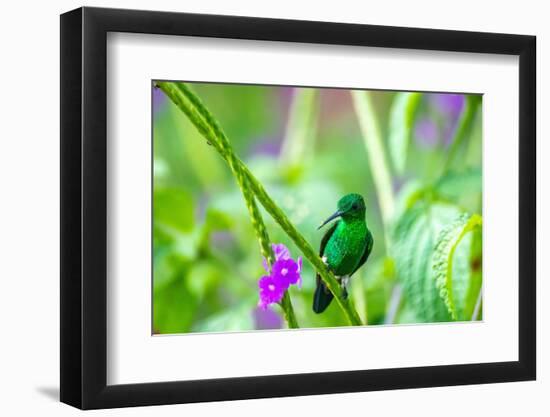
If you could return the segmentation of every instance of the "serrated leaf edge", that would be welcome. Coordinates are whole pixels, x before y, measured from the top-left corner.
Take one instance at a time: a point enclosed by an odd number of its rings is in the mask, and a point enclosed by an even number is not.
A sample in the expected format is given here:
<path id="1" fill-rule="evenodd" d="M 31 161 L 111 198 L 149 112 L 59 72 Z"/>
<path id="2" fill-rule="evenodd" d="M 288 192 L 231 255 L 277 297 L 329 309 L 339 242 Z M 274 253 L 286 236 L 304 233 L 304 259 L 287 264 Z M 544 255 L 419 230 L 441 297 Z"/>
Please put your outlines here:
<path id="1" fill-rule="evenodd" d="M 441 231 L 434 249 L 433 263 L 432 267 L 434 271 L 435 280 L 435 284 L 439 291 L 439 295 L 443 300 L 453 320 L 457 320 L 457 316 L 452 291 L 452 275 L 453 259 L 456 248 L 464 236 L 478 227 L 482 227 L 482 217 L 476 213 L 472 215 L 465 213 L 458 217 L 458 219 Z"/>

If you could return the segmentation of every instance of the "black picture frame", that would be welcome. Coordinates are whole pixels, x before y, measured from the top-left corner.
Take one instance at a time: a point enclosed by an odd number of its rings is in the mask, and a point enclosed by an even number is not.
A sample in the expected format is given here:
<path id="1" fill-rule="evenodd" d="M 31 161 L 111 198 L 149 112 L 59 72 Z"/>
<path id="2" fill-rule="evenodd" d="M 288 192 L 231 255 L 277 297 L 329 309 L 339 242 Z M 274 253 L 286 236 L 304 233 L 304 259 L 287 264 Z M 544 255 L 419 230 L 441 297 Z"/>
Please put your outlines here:
<path id="1" fill-rule="evenodd" d="M 82 409 L 104 408 L 350 392 L 533 380 L 536 375 L 536 40 L 533 36 L 334 23 L 162 12 L 93 8 L 84 7 L 61 15 L 61 310 L 61 401 Z M 106 41 L 108 32 L 119 32 L 275 41 L 499 54 L 519 56 L 519 294 L 519 361 L 505 362 L 266 376 L 119 385 L 106 384 L 107 366 L 107 182 Z"/>

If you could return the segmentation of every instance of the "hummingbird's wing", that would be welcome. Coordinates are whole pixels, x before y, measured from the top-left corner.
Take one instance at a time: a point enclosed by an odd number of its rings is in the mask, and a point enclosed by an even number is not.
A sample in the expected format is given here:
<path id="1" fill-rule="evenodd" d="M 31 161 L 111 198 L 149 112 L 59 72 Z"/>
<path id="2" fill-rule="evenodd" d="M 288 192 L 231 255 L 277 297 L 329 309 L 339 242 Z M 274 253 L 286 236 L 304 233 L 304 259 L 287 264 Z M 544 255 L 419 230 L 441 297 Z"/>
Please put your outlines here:
<path id="1" fill-rule="evenodd" d="M 350 277 L 366 262 L 372 250 L 374 241 L 372 235 L 369 230 L 366 237 L 366 242 L 365 249 L 359 262 L 355 269 L 351 272 Z"/>
<path id="2" fill-rule="evenodd" d="M 322 256 L 324 255 L 324 250 L 330 238 L 333 234 L 339 222 L 340 221 L 335 221 L 332 225 L 327 231 L 323 237 L 321 241 L 320 246 L 319 255 Z"/>

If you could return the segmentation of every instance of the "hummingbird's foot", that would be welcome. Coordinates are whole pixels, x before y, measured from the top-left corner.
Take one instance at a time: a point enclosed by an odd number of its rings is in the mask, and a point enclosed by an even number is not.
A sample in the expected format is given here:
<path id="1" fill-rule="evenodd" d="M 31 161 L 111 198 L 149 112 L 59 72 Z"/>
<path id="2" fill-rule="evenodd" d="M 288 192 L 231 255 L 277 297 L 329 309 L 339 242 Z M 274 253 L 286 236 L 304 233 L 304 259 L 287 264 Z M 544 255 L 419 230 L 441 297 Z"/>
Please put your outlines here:
<path id="1" fill-rule="evenodd" d="M 326 265 L 328 265 L 328 260 L 326 256 L 322 256 L 321 261 L 322 259 L 322 262 Z"/>

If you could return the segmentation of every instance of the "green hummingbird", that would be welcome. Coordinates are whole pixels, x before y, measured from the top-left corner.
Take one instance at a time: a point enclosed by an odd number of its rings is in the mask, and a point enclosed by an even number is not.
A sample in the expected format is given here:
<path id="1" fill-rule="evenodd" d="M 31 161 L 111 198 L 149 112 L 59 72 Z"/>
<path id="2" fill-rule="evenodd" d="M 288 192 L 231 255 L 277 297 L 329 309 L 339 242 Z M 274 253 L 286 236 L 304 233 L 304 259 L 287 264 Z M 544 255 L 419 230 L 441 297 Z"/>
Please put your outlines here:
<path id="1" fill-rule="evenodd" d="M 366 208 L 363 196 L 353 193 L 346 195 L 339 200 L 337 206 L 338 210 L 320 225 L 319 229 L 334 219 L 339 218 L 323 236 L 320 246 L 320 255 L 327 266 L 336 276 L 343 289 L 343 296 L 347 299 L 347 286 L 349 278 L 366 262 L 372 250 L 374 241 L 365 219 L 366 213 Z M 333 298 L 333 294 L 328 290 L 318 273 L 316 279 L 316 288 L 313 301 L 313 312 L 322 313 L 328 306 Z"/>

